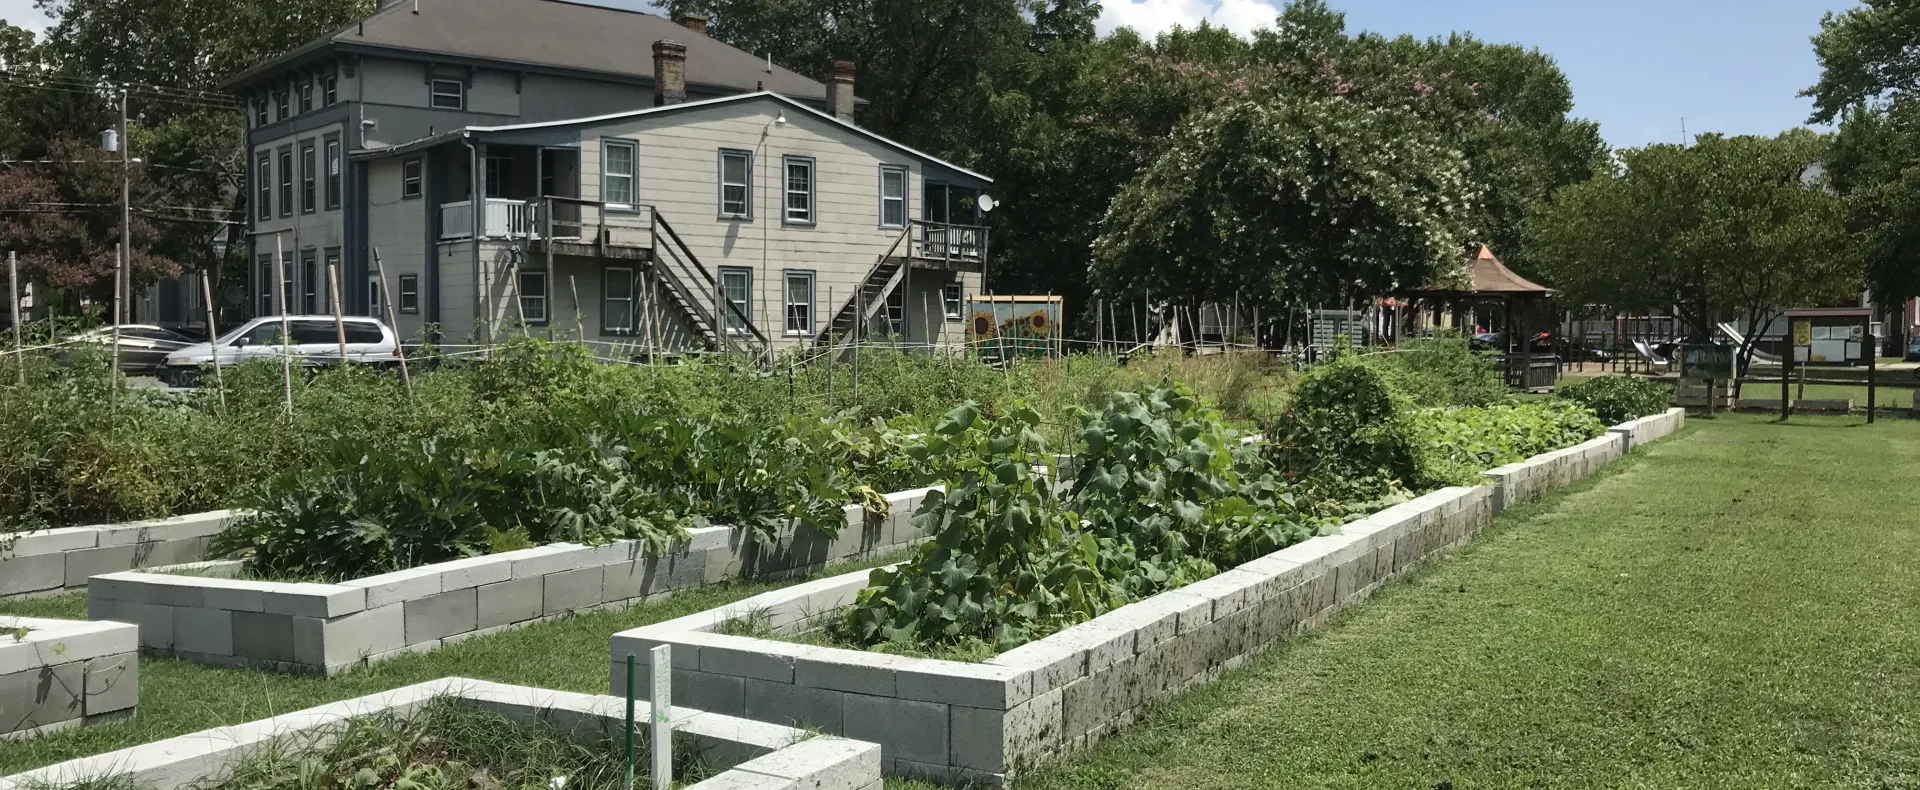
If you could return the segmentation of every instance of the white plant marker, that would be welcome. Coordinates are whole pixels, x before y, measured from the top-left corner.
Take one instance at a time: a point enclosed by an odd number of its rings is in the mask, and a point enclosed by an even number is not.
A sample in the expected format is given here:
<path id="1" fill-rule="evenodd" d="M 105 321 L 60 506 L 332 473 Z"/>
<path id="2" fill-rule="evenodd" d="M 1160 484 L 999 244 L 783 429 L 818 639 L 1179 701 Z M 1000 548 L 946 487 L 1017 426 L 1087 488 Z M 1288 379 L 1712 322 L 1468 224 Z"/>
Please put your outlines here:
<path id="1" fill-rule="evenodd" d="M 671 717 L 671 646 L 663 644 L 651 649 L 649 664 L 652 685 L 650 730 L 652 746 L 652 776 L 654 790 L 668 790 L 672 784 Z"/>

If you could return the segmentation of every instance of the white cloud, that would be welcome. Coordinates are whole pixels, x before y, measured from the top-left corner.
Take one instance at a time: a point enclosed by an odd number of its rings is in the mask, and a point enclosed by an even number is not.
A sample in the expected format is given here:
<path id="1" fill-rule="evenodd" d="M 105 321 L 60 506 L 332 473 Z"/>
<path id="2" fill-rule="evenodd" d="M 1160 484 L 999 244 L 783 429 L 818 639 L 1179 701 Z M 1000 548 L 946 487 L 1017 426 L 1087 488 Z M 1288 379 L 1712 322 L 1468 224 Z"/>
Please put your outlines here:
<path id="1" fill-rule="evenodd" d="M 50 26 L 51 21 L 47 16 L 34 6 L 34 0 L 0 0 L 0 19 L 12 25 L 32 31 L 37 34 L 42 33 Z"/>
<path id="2" fill-rule="evenodd" d="M 1203 20 L 1245 36 L 1257 29 L 1272 27 L 1279 11 L 1275 0 L 1108 0 L 1102 4 L 1102 13 L 1097 25 L 1102 34 L 1120 27 L 1129 27 L 1145 36 L 1151 37 L 1177 26 L 1193 28 Z"/>

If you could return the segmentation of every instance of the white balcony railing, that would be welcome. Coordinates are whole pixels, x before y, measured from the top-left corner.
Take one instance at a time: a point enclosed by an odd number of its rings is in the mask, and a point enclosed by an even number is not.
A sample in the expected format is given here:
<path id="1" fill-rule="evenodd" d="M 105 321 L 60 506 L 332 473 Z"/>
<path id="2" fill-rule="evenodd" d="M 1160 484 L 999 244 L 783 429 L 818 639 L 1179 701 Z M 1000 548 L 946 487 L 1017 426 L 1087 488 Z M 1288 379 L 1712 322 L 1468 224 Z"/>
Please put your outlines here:
<path id="1" fill-rule="evenodd" d="M 484 238 L 523 238 L 529 236 L 532 229 L 531 211 L 527 201 L 496 198 L 489 198 L 484 201 L 484 211 L 481 233 Z M 441 240 L 466 239 L 473 235 L 473 206 L 471 200 L 441 204 Z"/>

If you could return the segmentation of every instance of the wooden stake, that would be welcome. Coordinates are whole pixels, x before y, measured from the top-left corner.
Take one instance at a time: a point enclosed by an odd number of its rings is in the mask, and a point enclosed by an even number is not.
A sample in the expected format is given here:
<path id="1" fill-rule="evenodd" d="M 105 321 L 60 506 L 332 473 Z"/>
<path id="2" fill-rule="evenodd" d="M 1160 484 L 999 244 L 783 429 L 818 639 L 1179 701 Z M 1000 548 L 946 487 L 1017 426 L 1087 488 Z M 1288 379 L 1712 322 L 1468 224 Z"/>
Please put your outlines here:
<path id="1" fill-rule="evenodd" d="M 110 409 L 117 405 L 117 391 L 120 385 L 120 318 L 122 306 L 125 270 L 122 260 L 125 252 L 122 246 L 116 244 L 116 264 L 112 310 L 111 344 L 110 348 L 111 362 L 109 387 Z"/>
<path id="2" fill-rule="evenodd" d="M 209 345 L 212 352 L 212 360 L 216 382 L 217 395 L 222 409 L 226 406 L 224 394 L 224 384 L 219 355 L 218 338 L 215 311 L 208 273 L 203 269 L 200 273 L 203 292 L 203 302 L 206 308 Z"/>
<path id="3" fill-rule="evenodd" d="M 343 309 L 341 304 L 339 282 L 336 261 L 328 260 L 327 267 L 331 300 L 335 321 L 339 355 L 339 362 L 343 367 L 348 361 L 347 343 L 343 317 Z"/>
<path id="4" fill-rule="evenodd" d="M 584 344 L 584 332 L 581 307 L 577 289 L 576 277 L 570 274 L 568 280 L 575 316 L 575 333 L 577 341 Z"/>
<path id="5" fill-rule="evenodd" d="M 399 362 L 403 383 L 411 397 L 412 394 L 411 380 L 404 349 L 404 339 L 399 336 L 396 310 L 394 302 L 394 292 L 389 289 L 389 281 L 384 270 L 383 262 L 376 246 L 371 250 L 381 291 L 384 309 L 389 327 L 395 333 L 396 347 L 395 352 Z"/>
<path id="6" fill-rule="evenodd" d="M 283 373 L 284 413 L 290 417 L 294 411 L 291 393 L 291 359 L 290 324 L 286 306 L 287 297 L 282 244 L 282 237 L 276 234 L 273 262 L 274 274 L 274 298 L 281 320 L 281 330 Z"/>
<path id="7" fill-rule="evenodd" d="M 19 383 L 24 386 L 27 382 L 27 378 L 20 310 L 19 285 L 19 274 L 17 260 L 17 252 L 9 251 L 8 256 L 11 317 L 15 344 L 14 351 L 18 368 Z"/>

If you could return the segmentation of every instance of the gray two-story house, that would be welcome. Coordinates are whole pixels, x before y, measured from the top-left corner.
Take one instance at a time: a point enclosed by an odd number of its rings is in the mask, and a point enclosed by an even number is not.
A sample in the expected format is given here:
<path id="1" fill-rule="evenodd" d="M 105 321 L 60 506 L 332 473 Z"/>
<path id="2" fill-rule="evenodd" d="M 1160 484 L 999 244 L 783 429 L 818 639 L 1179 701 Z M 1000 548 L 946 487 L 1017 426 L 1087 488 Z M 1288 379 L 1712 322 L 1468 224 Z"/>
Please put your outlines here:
<path id="1" fill-rule="evenodd" d="M 655 15 L 556 0 L 382 0 L 370 17 L 230 79 L 225 86 L 246 105 L 251 235 L 255 263 L 247 278 L 255 315 L 277 311 L 270 286 L 276 248 L 284 257 L 286 306 L 294 312 L 317 313 L 331 311 L 326 266 L 331 260 L 341 269 L 343 307 L 354 313 L 376 312 L 378 292 L 365 239 L 373 217 L 394 203 L 363 201 L 365 172 L 353 164 L 352 153 L 467 126 L 543 122 L 647 108 L 656 103 L 650 43 L 667 37 L 681 42 L 697 78 L 684 86 L 697 99 L 767 90 L 824 108 L 826 85 L 705 36 L 705 18 L 694 14 L 675 23 Z M 489 189 L 535 187 L 501 182 L 511 176 L 502 168 L 484 186 Z"/>
<path id="2" fill-rule="evenodd" d="M 350 285 L 340 301 L 345 312 L 394 318 L 400 335 L 453 345 L 496 340 L 508 331 L 572 338 L 614 356 L 729 349 L 768 352 L 854 334 L 887 334 L 913 344 L 961 343 L 967 300 L 982 288 L 990 244 L 979 220 L 986 177 L 857 127 L 853 64 L 837 62 L 825 84 L 706 37 L 702 16 L 672 22 L 653 15 L 549 0 L 391 0 L 366 20 L 230 81 L 249 104 L 255 265 L 250 275 L 255 313 L 330 311 L 327 271 L 336 266 Z M 276 261 L 281 262 L 283 302 L 274 301 Z"/>

